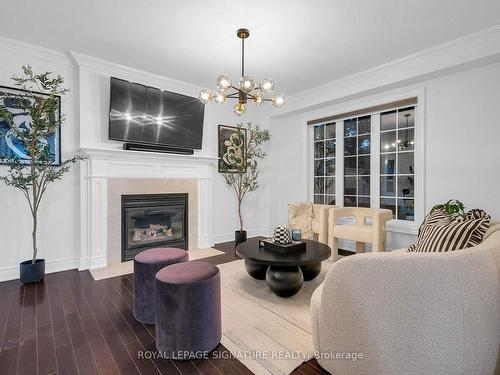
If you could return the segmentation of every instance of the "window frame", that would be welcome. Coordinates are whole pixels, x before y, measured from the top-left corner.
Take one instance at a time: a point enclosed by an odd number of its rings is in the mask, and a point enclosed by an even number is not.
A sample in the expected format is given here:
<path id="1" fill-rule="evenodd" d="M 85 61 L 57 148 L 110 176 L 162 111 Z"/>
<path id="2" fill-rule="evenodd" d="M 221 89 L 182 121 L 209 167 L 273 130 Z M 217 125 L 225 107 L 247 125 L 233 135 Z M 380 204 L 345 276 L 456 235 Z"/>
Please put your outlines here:
<path id="1" fill-rule="evenodd" d="M 316 181 L 318 178 L 323 180 L 323 193 L 317 194 L 313 194 L 313 203 L 314 201 L 315 195 L 320 195 L 324 200 L 324 202 L 318 204 L 328 204 L 326 200 L 328 197 L 332 197 L 336 200 L 336 190 L 333 194 L 329 194 L 326 189 L 326 178 L 333 178 L 336 182 L 336 172 L 337 164 L 336 166 L 337 155 L 335 149 L 335 155 L 327 157 L 326 152 L 326 142 L 331 141 L 336 142 L 337 137 L 336 134 L 336 122 L 326 122 L 318 125 L 323 126 L 323 138 L 319 140 L 316 140 L 313 127 L 313 147 L 313 167 L 312 165 L 313 173 L 313 192 L 315 187 Z M 324 164 L 324 171 L 323 175 L 317 176 L 316 173 L 316 168 L 315 164 L 317 160 L 322 160 Z M 335 171 L 335 175 L 327 175 L 326 170 L 327 161 L 333 160 Z M 319 158 L 316 157 L 316 143 L 323 143 L 323 156 Z M 327 132 L 328 126 L 335 126 L 335 133 L 334 137 L 327 137 Z"/>
<path id="2" fill-rule="evenodd" d="M 343 188 L 345 187 L 345 177 L 356 177 L 356 195 L 347 195 L 349 197 L 356 197 L 357 206 L 348 206 L 351 207 L 363 207 L 358 205 L 359 198 L 370 198 L 370 206 L 372 206 L 372 193 L 371 186 L 373 182 L 372 177 L 371 169 L 373 157 L 372 157 L 373 147 L 372 149 L 373 128 L 372 121 L 374 116 L 366 115 L 362 115 L 354 117 L 350 117 L 340 120 L 342 128 L 342 134 L 345 146 L 345 138 L 356 139 L 356 154 L 345 156 L 345 149 L 342 149 L 343 165 L 343 173 L 341 177 L 343 178 Z M 359 158 L 364 156 L 370 157 L 370 175 L 359 175 Z M 370 191 L 369 195 L 365 195 L 359 194 L 359 177 L 370 177 Z M 366 154 L 359 154 L 359 138 L 368 135 L 370 138 L 370 153 Z M 356 175 L 347 175 L 345 172 L 345 158 L 356 158 Z M 356 119 L 357 128 L 356 135 L 346 136 L 345 133 L 345 120 L 353 120 Z M 366 133 L 359 133 L 359 120 L 365 117 L 370 117 L 370 131 Z M 346 196 L 344 189 L 342 191 L 342 206 L 345 206 L 345 196 Z"/>
<path id="3" fill-rule="evenodd" d="M 414 154 L 415 180 L 414 208 L 415 212 L 413 221 L 401 220 L 396 218 L 389 221 L 386 226 L 388 231 L 412 235 L 416 235 L 420 224 L 424 220 L 425 193 L 425 91 L 423 88 L 394 95 L 379 96 L 372 100 L 360 101 L 356 104 L 347 104 L 336 106 L 332 109 L 314 112 L 314 116 L 308 116 L 305 122 L 308 134 L 307 155 L 308 171 L 307 194 L 310 201 L 314 201 L 314 180 L 313 176 L 314 152 L 314 125 L 307 125 L 307 122 L 314 119 L 333 115 L 337 113 L 344 113 L 387 103 L 394 101 L 417 97 L 418 102 L 415 106 L 415 126 L 414 130 L 415 142 Z M 380 114 L 395 109 L 411 107 L 407 105 L 382 110 L 374 113 L 365 113 L 371 116 L 371 145 L 370 202 L 372 208 L 380 208 L 380 202 Z M 347 117 L 336 120 L 336 170 L 335 179 L 336 185 L 335 204 L 340 207 L 344 207 L 344 121 L 353 117 Z M 362 114 L 354 117 L 362 117 Z"/>

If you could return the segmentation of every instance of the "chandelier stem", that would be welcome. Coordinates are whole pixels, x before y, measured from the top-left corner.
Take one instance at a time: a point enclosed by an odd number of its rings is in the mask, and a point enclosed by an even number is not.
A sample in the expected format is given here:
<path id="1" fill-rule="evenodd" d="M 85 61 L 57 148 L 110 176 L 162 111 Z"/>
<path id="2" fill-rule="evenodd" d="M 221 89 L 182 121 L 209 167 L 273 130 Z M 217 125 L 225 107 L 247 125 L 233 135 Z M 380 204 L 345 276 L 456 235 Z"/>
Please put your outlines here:
<path id="1" fill-rule="evenodd" d="M 244 40 L 246 39 L 242 38 L 242 71 L 241 75 L 243 78 L 244 74 Z"/>

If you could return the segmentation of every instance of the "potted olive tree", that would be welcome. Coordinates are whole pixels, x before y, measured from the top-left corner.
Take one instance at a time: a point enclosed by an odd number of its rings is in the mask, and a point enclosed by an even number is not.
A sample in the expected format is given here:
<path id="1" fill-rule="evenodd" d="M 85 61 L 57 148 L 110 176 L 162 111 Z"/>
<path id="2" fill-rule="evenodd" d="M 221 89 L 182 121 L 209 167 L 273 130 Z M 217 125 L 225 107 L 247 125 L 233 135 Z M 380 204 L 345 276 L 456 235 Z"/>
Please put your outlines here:
<path id="1" fill-rule="evenodd" d="M 63 161 L 58 165 L 54 165 L 55 155 L 47 140 L 56 133 L 64 120 L 62 115 L 56 116 L 60 107 L 60 99 L 68 90 L 63 87 L 63 77 L 52 77 L 50 72 L 35 74 L 30 66 L 22 66 L 23 76 L 11 78 L 18 89 L 16 94 L 2 93 L 0 104 L 0 121 L 8 123 L 8 134 L 1 135 L 16 143 L 26 157 L 21 159 L 17 154 L 9 156 L 1 155 L 2 161 L 7 167 L 6 173 L 0 170 L 0 180 L 7 185 L 15 188 L 22 192 L 29 206 L 32 222 L 32 259 L 20 263 L 20 278 L 23 283 L 43 281 L 45 273 L 45 260 L 37 258 L 38 249 L 37 244 L 38 213 L 44 194 L 50 183 L 61 179 L 74 163 L 84 158 L 78 154 Z M 23 114 L 23 122 L 15 121 L 15 117 Z"/>
<path id="2" fill-rule="evenodd" d="M 247 193 L 254 191 L 259 187 L 258 180 L 258 162 L 266 157 L 266 155 L 261 146 L 266 142 L 270 140 L 270 135 L 268 130 L 262 128 L 258 125 L 253 125 L 248 122 L 246 130 L 241 123 L 237 127 L 237 131 L 229 138 L 230 147 L 227 149 L 233 151 L 224 156 L 224 165 L 222 169 L 223 175 L 228 186 L 232 187 L 236 195 L 237 201 L 239 224 L 239 230 L 235 231 L 235 239 L 236 245 L 247 240 L 247 233 L 244 229 L 244 225 L 242 209 L 242 204 Z"/>

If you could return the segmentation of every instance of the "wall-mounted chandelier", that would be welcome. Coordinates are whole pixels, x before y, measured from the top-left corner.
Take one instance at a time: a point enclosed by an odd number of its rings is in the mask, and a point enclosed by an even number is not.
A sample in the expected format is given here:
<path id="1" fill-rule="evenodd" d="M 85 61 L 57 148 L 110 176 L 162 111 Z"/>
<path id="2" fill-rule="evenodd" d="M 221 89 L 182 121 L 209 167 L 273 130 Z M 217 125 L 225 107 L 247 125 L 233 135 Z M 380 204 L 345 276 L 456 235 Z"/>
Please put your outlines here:
<path id="1" fill-rule="evenodd" d="M 225 103 L 227 99 L 237 99 L 238 101 L 234 106 L 234 113 L 240 117 L 245 111 L 247 103 L 251 99 L 256 105 L 260 105 L 263 101 L 271 102 L 274 107 L 282 107 L 285 103 L 284 95 L 278 94 L 272 95 L 276 84 L 271 80 L 266 78 L 257 85 L 255 79 L 245 75 L 244 56 L 244 40 L 249 37 L 249 30 L 242 28 L 237 30 L 237 35 L 241 40 L 242 45 L 241 76 L 239 83 L 239 87 L 235 87 L 231 79 L 226 75 L 220 75 L 217 79 L 216 83 L 218 88 L 214 91 L 207 89 L 200 90 L 199 100 L 205 104 L 213 101 L 219 104 Z"/>

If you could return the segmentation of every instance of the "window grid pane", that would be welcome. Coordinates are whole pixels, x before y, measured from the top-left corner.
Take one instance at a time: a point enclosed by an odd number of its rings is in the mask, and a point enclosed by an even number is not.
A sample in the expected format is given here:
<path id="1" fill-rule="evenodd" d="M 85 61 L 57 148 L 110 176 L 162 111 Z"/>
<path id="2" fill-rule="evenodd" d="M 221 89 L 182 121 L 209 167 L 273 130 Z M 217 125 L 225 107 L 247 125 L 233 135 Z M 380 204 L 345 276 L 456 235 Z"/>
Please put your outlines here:
<path id="1" fill-rule="evenodd" d="M 314 126 L 314 204 L 335 204 L 335 184 L 336 162 L 336 122 L 321 124 Z"/>
<path id="2" fill-rule="evenodd" d="M 370 207 L 370 170 L 371 136 L 371 116 L 364 116 L 362 117 L 349 119 L 344 121 L 344 206 L 349 207 Z"/>
<path id="3" fill-rule="evenodd" d="M 415 194 L 414 187 L 414 157 L 415 141 L 414 137 L 415 117 L 415 107 L 410 107 L 381 113 L 380 152 L 380 207 L 391 209 L 395 219 L 411 221 L 414 221 L 414 198 Z"/>
<path id="4" fill-rule="evenodd" d="M 336 126 L 335 122 L 315 125 L 313 129 L 313 167 L 314 171 L 313 192 L 314 202 L 318 204 L 336 204 L 347 206 L 370 207 L 370 183 L 376 183 L 380 185 L 379 203 L 381 208 L 391 209 L 395 219 L 414 221 L 415 189 L 414 183 L 415 179 L 415 106 L 411 106 L 380 113 L 380 132 L 374 136 L 380 136 L 380 179 L 375 182 L 370 180 L 371 165 L 370 161 L 371 149 L 371 115 L 348 119 L 343 122 L 344 140 L 344 149 L 339 151 L 344 163 L 344 174 L 340 177 L 344 179 L 344 194 L 343 201 L 336 202 Z"/>

